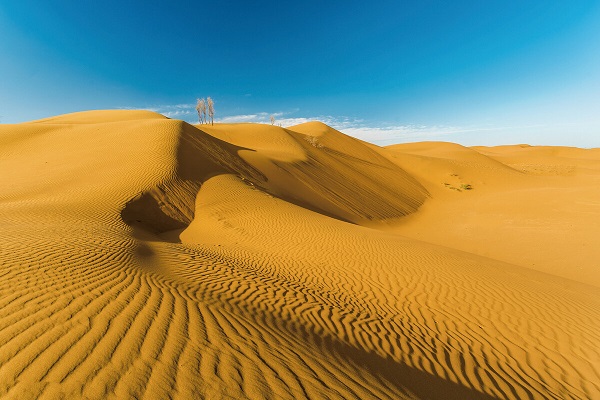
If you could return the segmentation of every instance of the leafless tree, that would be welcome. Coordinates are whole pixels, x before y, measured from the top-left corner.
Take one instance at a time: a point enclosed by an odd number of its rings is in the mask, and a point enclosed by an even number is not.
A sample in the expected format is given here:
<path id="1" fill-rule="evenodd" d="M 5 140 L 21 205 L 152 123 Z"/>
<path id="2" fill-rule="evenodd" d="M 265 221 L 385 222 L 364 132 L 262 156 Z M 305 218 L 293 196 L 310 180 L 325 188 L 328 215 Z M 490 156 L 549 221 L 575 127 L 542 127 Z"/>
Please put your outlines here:
<path id="1" fill-rule="evenodd" d="M 201 124 L 206 122 L 206 114 L 207 112 L 206 103 L 205 99 L 201 98 L 203 99 L 197 99 L 197 104 L 196 108 L 198 115 L 199 123 Z"/>
<path id="2" fill-rule="evenodd" d="M 270 117 L 271 126 L 272 125 L 276 124 L 275 123 L 275 118 L 272 114 Z"/>
<path id="3" fill-rule="evenodd" d="M 214 125 L 214 121 L 213 123 L 214 117 L 214 112 L 215 114 L 214 107 L 214 101 L 210 98 L 212 97 L 207 97 L 207 103 L 208 115 L 210 119 L 211 123 L 211 125 Z"/>

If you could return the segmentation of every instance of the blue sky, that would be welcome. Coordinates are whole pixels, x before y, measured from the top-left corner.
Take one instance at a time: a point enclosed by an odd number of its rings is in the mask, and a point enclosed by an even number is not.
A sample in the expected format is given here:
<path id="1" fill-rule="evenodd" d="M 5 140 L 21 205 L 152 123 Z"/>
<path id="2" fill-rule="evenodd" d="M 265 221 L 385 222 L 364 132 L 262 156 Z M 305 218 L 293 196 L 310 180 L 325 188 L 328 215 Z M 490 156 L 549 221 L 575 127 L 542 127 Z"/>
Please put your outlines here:
<path id="1" fill-rule="evenodd" d="M 87 109 L 140 108 L 155 110 L 173 118 L 195 122 L 194 100 L 209 95 L 215 100 L 217 122 L 267 122 L 271 113 L 285 126 L 317 118 L 345 132 L 381 145 L 422 140 L 443 140 L 469 145 L 490 145 L 520 143 L 600 147 L 600 1 L 398 1 L 184 1 L 174 2 L 134 1 L 0 0 L 0 123 L 13 123 Z"/>

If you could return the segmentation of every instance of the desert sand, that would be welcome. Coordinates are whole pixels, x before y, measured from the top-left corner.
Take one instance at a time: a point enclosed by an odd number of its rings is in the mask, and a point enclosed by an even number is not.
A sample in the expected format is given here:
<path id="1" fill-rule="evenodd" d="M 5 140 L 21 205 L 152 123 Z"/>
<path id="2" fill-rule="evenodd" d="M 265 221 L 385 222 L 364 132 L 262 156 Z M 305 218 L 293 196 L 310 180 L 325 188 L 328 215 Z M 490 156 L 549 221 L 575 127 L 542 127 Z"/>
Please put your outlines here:
<path id="1" fill-rule="evenodd" d="M 89 111 L 0 127 L 0 398 L 177 399 L 309 398 L 318 399 L 587 399 L 600 398 L 600 149 L 512 146 L 467 148 L 456 144 L 433 142 L 403 144 L 382 148 L 354 139 L 318 122 L 285 128 L 256 124 L 192 125 L 147 111 Z"/>

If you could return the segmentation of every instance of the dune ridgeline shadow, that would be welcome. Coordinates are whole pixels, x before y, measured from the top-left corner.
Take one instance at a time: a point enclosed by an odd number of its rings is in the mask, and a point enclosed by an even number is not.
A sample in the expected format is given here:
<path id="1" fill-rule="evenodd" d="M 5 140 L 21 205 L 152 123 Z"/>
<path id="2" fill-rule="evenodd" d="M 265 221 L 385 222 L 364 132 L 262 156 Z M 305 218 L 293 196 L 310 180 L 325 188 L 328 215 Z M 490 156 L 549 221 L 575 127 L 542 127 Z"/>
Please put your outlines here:
<path id="1" fill-rule="evenodd" d="M 233 145 L 214 137 L 198 128 L 184 122 L 179 122 L 181 126 L 177 146 L 176 156 L 174 160 L 174 173 L 170 178 L 151 189 L 137 196 L 126 204 L 120 214 L 123 221 L 134 228 L 134 237 L 141 239 L 148 239 L 148 234 L 156 236 L 165 241 L 178 242 L 178 233 L 182 231 L 190 224 L 194 217 L 195 203 L 196 196 L 203 182 L 214 176 L 222 174 L 235 174 L 253 182 L 266 182 L 267 178 L 259 171 L 244 161 L 238 154 L 239 150 L 253 150 Z"/>
<path id="2" fill-rule="evenodd" d="M 203 182 L 214 176 L 222 174 L 234 174 L 254 187 L 293 204 L 342 221 L 359 224 L 404 216 L 416 211 L 428 195 L 426 189 L 405 171 L 359 141 L 321 124 L 318 129 L 327 128 L 328 133 L 319 139 L 319 145 L 315 146 L 305 139 L 312 137 L 289 129 L 267 126 L 256 129 L 256 149 L 236 145 L 214 136 L 224 134 L 234 142 L 240 137 L 247 136 L 246 127 L 200 128 L 181 121 L 171 121 L 179 125 L 176 154 L 173 161 L 174 171 L 171 177 L 127 203 L 122 211 L 121 216 L 126 223 L 156 234 L 185 229 L 193 221 L 196 196 Z M 283 142 L 276 150 L 277 156 L 273 156 L 273 149 L 263 152 L 264 143 L 275 146 L 270 140 Z M 172 238 L 177 235 L 165 235 Z"/>

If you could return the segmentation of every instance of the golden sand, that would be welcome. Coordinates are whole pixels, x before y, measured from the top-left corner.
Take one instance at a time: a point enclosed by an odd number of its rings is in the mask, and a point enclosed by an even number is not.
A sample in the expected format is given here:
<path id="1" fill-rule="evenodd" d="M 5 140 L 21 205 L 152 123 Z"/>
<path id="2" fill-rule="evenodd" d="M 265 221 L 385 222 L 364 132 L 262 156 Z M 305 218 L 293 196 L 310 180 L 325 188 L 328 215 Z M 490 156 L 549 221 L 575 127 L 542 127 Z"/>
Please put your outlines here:
<path id="1" fill-rule="evenodd" d="M 414 143 L 381 148 L 349 137 L 319 122 L 286 128 L 253 124 L 195 126 L 146 111 L 96 111 L 71 114 L 22 124 L 0 126 L 0 398 L 179 399 L 306 398 L 355 399 L 600 398 L 600 149 L 510 146 L 468 148 L 448 143 Z"/>

